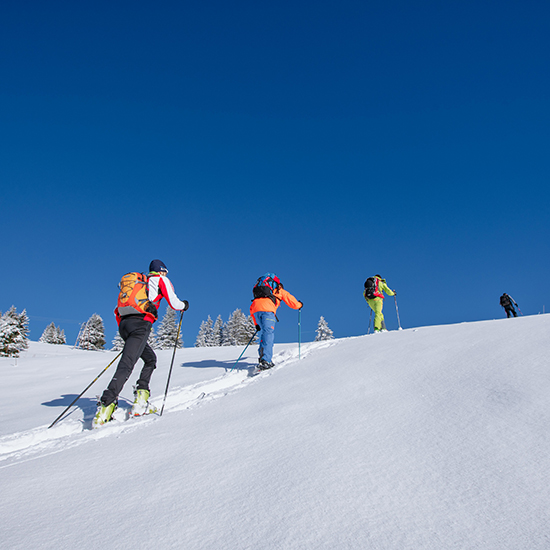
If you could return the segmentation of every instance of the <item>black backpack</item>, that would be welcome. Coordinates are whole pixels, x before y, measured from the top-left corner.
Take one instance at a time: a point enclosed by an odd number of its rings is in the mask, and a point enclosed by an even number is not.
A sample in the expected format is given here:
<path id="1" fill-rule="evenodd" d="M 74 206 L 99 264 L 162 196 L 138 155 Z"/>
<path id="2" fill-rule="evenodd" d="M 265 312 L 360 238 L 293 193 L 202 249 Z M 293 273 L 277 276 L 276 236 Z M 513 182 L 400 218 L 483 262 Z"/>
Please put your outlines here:
<path id="1" fill-rule="evenodd" d="M 376 282 L 374 277 L 370 277 L 368 278 L 367 278 L 364 284 L 365 289 L 364 292 L 364 296 L 368 299 L 372 299 L 376 297 L 375 295 L 376 289 Z"/>
<path id="2" fill-rule="evenodd" d="M 254 299 L 266 297 L 271 299 L 276 306 L 277 304 L 276 298 L 273 294 L 273 290 L 283 286 L 279 279 L 275 274 L 271 273 L 267 273 L 259 278 L 253 288 L 253 293 Z"/>

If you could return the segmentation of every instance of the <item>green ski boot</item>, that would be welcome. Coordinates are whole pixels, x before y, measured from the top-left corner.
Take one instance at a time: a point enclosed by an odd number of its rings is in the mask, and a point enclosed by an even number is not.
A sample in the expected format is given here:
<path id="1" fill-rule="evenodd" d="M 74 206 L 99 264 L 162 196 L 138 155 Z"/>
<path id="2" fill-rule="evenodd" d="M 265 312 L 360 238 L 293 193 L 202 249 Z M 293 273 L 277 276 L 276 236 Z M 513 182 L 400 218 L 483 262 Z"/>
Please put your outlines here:
<path id="1" fill-rule="evenodd" d="M 97 411 L 95 416 L 92 422 L 92 428 L 96 429 L 97 428 L 112 420 L 112 415 L 115 410 L 117 406 L 116 401 L 106 406 L 99 402 Z"/>
<path id="2" fill-rule="evenodd" d="M 135 399 L 129 416 L 140 416 L 153 413 L 158 409 L 149 403 L 150 391 L 143 389 L 139 389 L 134 391 Z"/>

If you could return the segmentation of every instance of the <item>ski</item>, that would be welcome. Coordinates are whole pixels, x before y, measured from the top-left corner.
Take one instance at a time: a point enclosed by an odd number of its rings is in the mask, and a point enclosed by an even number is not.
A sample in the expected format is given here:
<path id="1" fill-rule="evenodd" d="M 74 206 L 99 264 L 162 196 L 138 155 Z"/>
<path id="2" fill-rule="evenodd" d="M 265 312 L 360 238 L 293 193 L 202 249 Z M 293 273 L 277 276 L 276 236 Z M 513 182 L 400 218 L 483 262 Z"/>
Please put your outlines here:
<path id="1" fill-rule="evenodd" d="M 132 408 L 128 413 L 128 417 L 138 417 L 156 413 L 158 412 L 158 408 L 153 405 L 148 401 L 145 406 L 141 406 L 135 403 Z"/>
<path id="2" fill-rule="evenodd" d="M 98 418 L 97 413 L 92 422 L 92 429 L 99 429 L 105 426 L 116 424 L 120 422 L 125 422 L 133 418 L 137 418 L 154 414 L 158 414 L 158 408 L 147 401 L 146 407 L 138 410 L 135 407 L 129 408 L 116 407 L 108 420 L 100 419 Z"/>
<path id="3" fill-rule="evenodd" d="M 249 377 L 253 377 L 265 372 L 272 370 L 273 367 L 265 368 L 266 367 L 261 368 L 259 364 L 257 365 L 256 365 L 250 373 Z"/>

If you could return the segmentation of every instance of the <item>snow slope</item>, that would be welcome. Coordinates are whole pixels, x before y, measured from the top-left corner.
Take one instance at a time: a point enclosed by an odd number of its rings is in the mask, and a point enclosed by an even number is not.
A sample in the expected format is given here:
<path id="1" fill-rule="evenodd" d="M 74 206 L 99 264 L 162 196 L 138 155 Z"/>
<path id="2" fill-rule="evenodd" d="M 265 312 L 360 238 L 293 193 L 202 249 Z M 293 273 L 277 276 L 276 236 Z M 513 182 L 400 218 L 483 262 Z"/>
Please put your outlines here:
<path id="1" fill-rule="evenodd" d="M 89 430 L 97 395 L 112 377 L 113 366 L 79 401 L 73 413 L 48 431 L 47 427 L 116 354 L 109 352 L 89 352 L 34 342 L 19 360 L 0 358 L 3 379 L 0 444 L 0 539 L 5 549 L 126 549 L 253 550 L 336 549 L 417 550 L 434 549 L 533 550 L 550 548 L 550 374 L 549 365 L 550 315 L 421 328 L 303 345 L 299 362 L 297 344 L 276 346 L 276 368 L 251 379 L 247 374 L 257 350 L 251 348 L 233 372 L 229 371 L 242 348 L 195 348 L 178 350 L 164 415 L 124 421 L 137 371 L 122 393 L 117 420 L 99 430 Z M 161 351 L 152 387 L 155 404 L 161 405 L 171 355 Z"/>

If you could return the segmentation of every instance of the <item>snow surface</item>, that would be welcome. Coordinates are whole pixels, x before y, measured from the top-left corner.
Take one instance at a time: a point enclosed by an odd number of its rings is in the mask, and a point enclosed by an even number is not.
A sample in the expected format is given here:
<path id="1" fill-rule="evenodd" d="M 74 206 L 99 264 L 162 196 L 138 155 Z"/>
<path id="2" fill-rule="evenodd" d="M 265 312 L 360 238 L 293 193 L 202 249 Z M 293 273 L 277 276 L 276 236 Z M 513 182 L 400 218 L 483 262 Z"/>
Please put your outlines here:
<path id="1" fill-rule="evenodd" d="M 2 549 L 99 549 L 276 550 L 313 549 L 440 550 L 445 549 L 528 550 L 550 549 L 550 374 L 549 365 L 550 315 L 420 328 L 302 345 L 299 361 L 297 344 L 276 345 L 275 369 L 249 378 L 257 347 L 251 347 L 234 370 L 229 372 L 242 347 L 178 349 L 164 414 L 124 421 L 138 367 L 122 393 L 116 420 L 98 430 L 90 430 L 96 395 L 101 393 L 115 370 L 113 365 L 76 404 L 74 411 L 49 430 L 48 426 L 117 354 L 33 342 L 19 359 L 1 358 L 2 388 L 0 435 L 0 542 Z M 153 403 L 161 407 L 172 351 L 161 351 L 152 382 Z"/>

